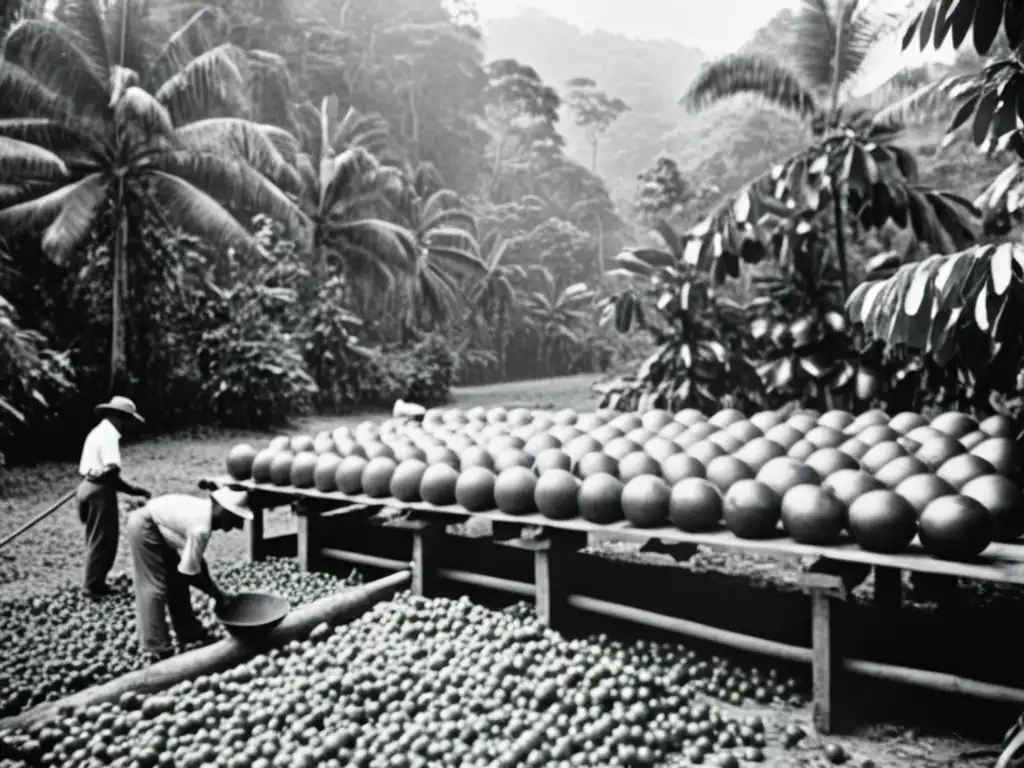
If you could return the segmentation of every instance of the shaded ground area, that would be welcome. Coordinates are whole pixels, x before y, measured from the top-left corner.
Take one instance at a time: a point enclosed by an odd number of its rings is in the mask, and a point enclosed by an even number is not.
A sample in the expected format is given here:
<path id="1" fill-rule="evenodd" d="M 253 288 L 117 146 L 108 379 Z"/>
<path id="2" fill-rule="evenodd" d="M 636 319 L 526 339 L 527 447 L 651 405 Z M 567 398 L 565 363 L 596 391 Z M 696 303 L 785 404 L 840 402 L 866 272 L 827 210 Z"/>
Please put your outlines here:
<path id="1" fill-rule="evenodd" d="M 196 479 L 221 472 L 227 449 L 239 442 L 265 443 L 272 434 L 207 431 L 146 440 L 124 446 L 128 479 L 157 493 L 197 493 Z M 79 579 L 82 530 L 70 505 L 0 552 L 0 601 L 46 592 L 54 586 Z M 838 740 L 851 755 L 850 765 L 901 766 L 992 766 L 992 756 L 973 757 L 983 746 L 949 734 L 927 735 L 911 725 L 882 723 L 858 729 L 853 735 Z M 483 406 L 592 409 L 596 406 L 590 392 L 593 376 L 580 376 L 456 390 L 454 404 L 463 408 Z M 52 463 L 7 471 L 5 498 L 0 499 L 0 537 L 5 536 L 36 515 L 75 485 L 75 465 Z M 787 584 L 795 571 L 796 563 L 788 566 L 778 560 L 704 550 L 685 567 L 724 573 L 759 583 Z M 812 735 L 793 750 L 769 752 L 769 767 L 827 765 L 820 740 Z M 634 544 L 594 541 L 594 548 L 603 555 L 664 565 L 673 562 L 667 556 L 638 553 Z M 322 417 L 303 421 L 287 431 L 312 433 L 387 415 L 382 413 L 365 413 L 342 417 Z M 244 541 L 239 533 L 215 536 L 209 555 L 214 562 L 232 561 L 244 555 Z M 1016 591 L 968 585 L 979 606 L 1018 601 Z M 777 710 L 757 708 L 769 724 L 780 728 L 795 720 L 809 721 L 808 711 L 779 714 Z M 295 524 L 287 510 L 270 513 L 267 528 L 269 535 L 293 530 Z M 115 571 L 129 568 L 124 542 Z M 858 590 L 859 598 L 869 599 L 872 587 L 870 581 Z M 877 690 L 864 695 L 882 696 Z"/>

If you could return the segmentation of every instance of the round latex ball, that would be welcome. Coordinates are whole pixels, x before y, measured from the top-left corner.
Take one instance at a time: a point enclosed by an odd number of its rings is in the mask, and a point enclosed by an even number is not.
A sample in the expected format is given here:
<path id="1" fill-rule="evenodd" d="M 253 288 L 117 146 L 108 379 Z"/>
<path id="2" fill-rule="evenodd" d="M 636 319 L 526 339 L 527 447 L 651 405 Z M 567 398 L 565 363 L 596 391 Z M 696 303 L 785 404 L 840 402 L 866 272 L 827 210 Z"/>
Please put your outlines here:
<path id="1" fill-rule="evenodd" d="M 520 466 L 515 466 L 505 470 L 499 475 L 494 485 L 494 497 L 496 505 L 501 512 L 512 515 L 521 515 L 532 514 L 537 511 L 534 496 L 537 477 L 531 470 Z"/>
<path id="2" fill-rule="evenodd" d="M 380 456 L 369 461 L 363 470 L 361 481 L 364 493 L 373 498 L 384 498 L 390 496 L 390 487 L 392 476 L 398 465 L 394 459 L 386 456 Z"/>
<path id="3" fill-rule="evenodd" d="M 680 481 L 673 486 L 669 502 L 669 521 L 681 530 L 696 533 L 713 531 L 720 527 L 723 513 L 723 498 L 716 486 L 705 479 L 698 477 L 692 477 Z"/>
<path id="4" fill-rule="evenodd" d="M 618 462 L 618 476 L 626 483 L 635 478 L 642 476 L 648 476 L 661 477 L 661 466 L 659 462 L 647 454 L 641 451 L 637 451 L 626 456 Z"/>
<path id="5" fill-rule="evenodd" d="M 685 479 L 692 478 L 704 478 L 706 474 L 705 466 L 692 457 L 684 453 L 672 455 L 662 463 L 662 474 L 667 483 L 673 486 Z"/>
<path id="6" fill-rule="evenodd" d="M 618 461 L 607 455 L 601 452 L 594 452 L 583 456 L 574 468 L 575 473 L 582 479 L 586 479 L 595 474 L 606 474 L 618 477 Z"/>
<path id="7" fill-rule="evenodd" d="M 280 450 L 272 457 L 270 465 L 270 474 L 272 483 L 279 486 L 286 486 L 290 484 L 292 463 L 296 455 L 289 450 Z"/>
<path id="8" fill-rule="evenodd" d="M 623 520 L 624 516 L 622 500 L 623 490 L 625 486 L 618 478 L 610 474 L 599 472 L 588 476 L 579 487 L 577 500 L 580 514 L 585 520 L 597 524 L 607 524 Z"/>
<path id="9" fill-rule="evenodd" d="M 252 464 L 252 478 L 255 483 L 262 484 L 266 484 L 271 482 L 271 474 L 270 470 L 273 457 L 277 454 L 277 449 L 266 448 L 258 452 Z"/>
<path id="10" fill-rule="evenodd" d="M 858 460 L 837 448 L 827 447 L 818 450 L 806 459 L 806 465 L 817 473 L 820 478 L 826 478 L 838 471 L 845 469 L 859 469 L 860 465 Z"/>
<path id="11" fill-rule="evenodd" d="M 973 479 L 962 488 L 961 493 L 965 496 L 975 500 L 988 510 L 993 522 L 993 537 L 996 542 L 1014 542 L 1024 534 L 1024 494 L 1019 485 L 1004 476 L 996 474 Z"/>
<path id="12" fill-rule="evenodd" d="M 524 450 L 517 448 L 511 447 L 505 449 L 496 455 L 494 460 L 495 472 L 499 474 L 506 469 L 515 466 L 530 468 L 533 463 L 533 457 Z"/>
<path id="13" fill-rule="evenodd" d="M 989 462 L 984 459 L 969 453 L 964 453 L 949 459 L 936 471 L 936 475 L 947 482 L 958 490 L 974 479 L 987 475 L 996 473 L 995 467 Z"/>
<path id="14" fill-rule="evenodd" d="M 996 472 L 1012 479 L 1019 479 L 1022 467 L 1021 451 L 1014 439 L 1005 437 L 994 437 L 975 445 L 971 450 L 972 454 L 988 462 L 995 467 Z"/>
<path id="15" fill-rule="evenodd" d="M 456 504 L 455 487 L 459 477 L 459 471 L 448 464 L 429 465 L 422 478 L 420 486 L 420 494 L 423 501 L 439 506 L 446 506 Z"/>
<path id="16" fill-rule="evenodd" d="M 915 509 L 902 497 L 892 490 L 875 490 L 863 494 L 850 505 L 848 512 L 850 531 L 859 546 L 867 551 L 885 554 L 897 554 L 906 550 L 917 533 L 917 514 Z"/>
<path id="17" fill-rule="evenodd" d="M 786 455 L 788 449 L 779 443 L 765 437 L 757 437 L 745 445 L 736 453 L 736 457 L 748 465 L 756 474 L 766 464 L 773 459 L 781 457 Z M 794 446 L 799 440 L 793 442 Z"/>
<path id="18" fill-rule="evenodd" d="M 290 476 L 290 484 L 295 487 L 306 489 L 314 487 L 314 475 L 319 455 L 312 451 L 305 451 L 296 455 L 293 461 Z"/>
<path id="19" fill-rule="evenodd" d="M 420 486 L 422 478 L 428 467 L 424 461 L 413 458 L 401 462 L 395 470 L 391 478 L 390 489 L 391 496 L 399 501 L 410 502 L 417 502 L 421 500 L 420 493 Z"/>
<path id="20" fill-rule="evenodd" d="M 896 493 L 909 502 L 919 516 L 932 501 L 943 496 L 956 494 L 956 490 L 946 482 L 933 474 L 918 474 L 907 478 L 895 488 Z"/>
<path id="21" fill-rule="evenodd" d="M 994 528 L 991 516 L 982 504 L 971 498 L 961 495 L 952 495 L 937 499 L 928 505 L 921 514 L 919 524 L 919 534 L 921 543 L 926 552 L 937 558 L 951 560 L 969 560 L 976 557 L 989 546 L 993 539 Z"/>
<path id="22" fill-rule="evenodd" d="M 796 486 L 805 484 L 820 485 L 821 479 L 816 471 L 807 464 L 788 457 L 780 457 L 769 462 L 757 473 L 757 480 L 766 485 L 781 497 L 785 495 L 790 489 Z"/>
<path id="23" fill-rule="evenodd" d="M 846 521 L 847 511 L 844 504 L 818 485 L 802 484 L 790 488 L 782 498 L 781 517 L 784 530 L 797 542 L 815 545 L 831 545 L 839 542 Z"/>
<path id="24" fill-rule="evenodd" d="M 566 453 L 560 449 L 551 448 L 541 451 L 534 460 L 533 469 L 536 474 L 540 476 L 550 471 L 557 470 L 567 470 L 571 469 L 572 463 L 571 457 Z"/>
<path id="25" fill-rule="evenodd" d="M 744 479 L 733 484 L 725 494 L 723 501 L 723 516 L 725 524 L 737 537 L 747 539 L 766 539 L 775 535 L 781 515 L 781 497 L 771 488 L 758 480 Z"/>
<path id="26" fill-rule="evenodd" d="M 822 487 L 834 495 L 848 507 L 858 498 L 868 492 L 883 489 L 884 485 L 872 475 L 860 469 L 838 470 L 823 481 Z"/>
<path id="27" fill-rule="evenodd" d="M 482 512 L 492 510 L 496 507 L 494 492 L 497 477 L 490 469 L 480 466 L 469 468 L 461 472 L 455 486 L 455 494 L 456 502 L 471 512 Z"/>
<path id="28" fill-rule="evenodd" d="M 539 476 L 535 486 L 534 497 L 538 511 L 546 517 L 556 520 L 562 520 L 574 518 L 579 515 L 578 500 L 579 480 L 570 472 L 565 469 L 550 469 Z"/>
<path id="29" fill-rule="evenodd" d="M 362 456 L 353 455 L 344 458 L 336 471 L 335 478 L 335 484 L 340 492 L 349 495 L 357 495 L 362 493 L 362 471 L 370 461 Z"/>
<path id="30" fill-rule="evenodd" d="M 475 445 L 467 448 L 460 454 L 460 469 L 464 471 L 474 467 L 482 467 L 487 469 L 493 471 L 494 467 L 494 460 L 491 454 L 482 446 Z"/>
<path id="31" fill-rule="evenodd" d="M 875 472 L 875 478 L 891 489 L 898 486 L 905 480 L 916 475 L 928 474 L 929 470 L 927 465 L 921 460 L 914 456 L 901 456 L 894 459 Z"/>
<path id="32" fill-rule="evenodd" d="M 753 479 L 755 474 L 747 464 L 735 456 L 721 456 L 708 463 L 705 477 L 716 486 L 722 493 L 726 493 L 731 487 L 739 481 Z"/>
<path id="33" fill-rule="evenodd" d="M 241 444 L 233 447 L 229 452 L 227 459 L 227 471 L 232 478 L 239 481 L 249 479 L 252 474 L 252 468 L 258 452 L 252 445 L 246 444 Z"/>
<path id="34" fill-rule="evenodd" d="M 335 492 L 337 489 L 335 477 L 338 468 L 342 462 L 341 457 L 332 452 L 320 454 L 314 469 L 314 487 L 319 491 L 325 493 Z"/>
<path id="35" fill-rule="evenodd" d="M 641 475 L 627 482 L 622 492 L 621 503 L 626 520 L 639 529 L 662 526 L 668 521 L 669 503 L 671 488 L 662 478 L 649 475 Z"/>

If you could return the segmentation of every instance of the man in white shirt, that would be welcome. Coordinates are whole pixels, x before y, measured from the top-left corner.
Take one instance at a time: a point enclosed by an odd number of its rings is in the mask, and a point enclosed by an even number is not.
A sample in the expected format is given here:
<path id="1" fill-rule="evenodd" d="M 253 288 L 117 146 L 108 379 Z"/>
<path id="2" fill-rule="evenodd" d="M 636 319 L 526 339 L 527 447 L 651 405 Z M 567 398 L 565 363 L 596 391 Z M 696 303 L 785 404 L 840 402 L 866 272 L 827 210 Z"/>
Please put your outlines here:
<path id="1" fill-rule="evenodd" d="M 132 400 L 116 395 L 109 402 L 96 406 L 96 412 L 103 418 L 89 434 L 84 442 L 79 468 L 82 480 L 77 491 L 79 518 L 85 527 L 86 557 L 84 572 L 83 591 L 90 598 L 97 599 L 111 592 L 106 579 L 116 559 L 119 535 L 119 512 L 117 494 L 120 490 L 133 496 L 150 497 L 149 492 L 125 482 L 121 476 L 120 438 L 127 429 L 145 423 Z"/>
<path id="2" fill-rule="evenodd" d="M 130 515 L 127 526 L 129 547 L 133 564 L 137 621 L 141 651 L 152 662 L 169 657 L 173 652 L 164 612 L 168 612 L 179 645 L 188 646 L 204 643 L 210 639 L 194 612 L 191 601 L 190 586 L 196 587 L 211 597 L 219 607 L 230 598 L 211 577 L 204 555 L 212 531 L 241 528 L 246 520 L 254 519 L 244 492 L 221 488 L 212 492 L 208 499 L 181 494 L 167 494 L 152 499 Z"/>

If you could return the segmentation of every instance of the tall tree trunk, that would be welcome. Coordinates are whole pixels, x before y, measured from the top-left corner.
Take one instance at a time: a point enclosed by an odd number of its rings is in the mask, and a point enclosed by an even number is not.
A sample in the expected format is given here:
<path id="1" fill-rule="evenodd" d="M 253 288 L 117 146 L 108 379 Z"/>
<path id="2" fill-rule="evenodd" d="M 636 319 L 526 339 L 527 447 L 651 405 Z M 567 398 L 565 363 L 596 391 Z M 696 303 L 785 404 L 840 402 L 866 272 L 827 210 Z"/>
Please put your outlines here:
<path id="1" fill-rule="evenodd" d="M 592 165 L 591 169 L 592 173 L 597 174 L 598 147 L 598 141 L 596 138 L 591 141 L 592 147 Z"/>
<path id="2" fill-rule="evenodd" d="M 124 388 L 126 381 L 125 369 L 126 365 L 126 334 L 124 312 L 124 300 L 127 294 L 127 273 L 125 261 L 127 253 L 128 222 L 125 207 L 125 183 L 122 178 L 118 184 L 115 214 L 117 218 L 112 256 L 112 289 L 110 373 L 109 387 L 112 395 Z"/>
<path id="3" fill-rule="evenodd" d="M 829 110 L 829 129 L 836 121 L 839 113 L 842 66 L 842 54 L 845 41 L 844 36 L 846 32 L 845 0 L 838 0 L 835 24 L 835 46 Z M 832 188 L 836 241 L 836 252 L 842 285 L 842 297 L 844 304 L 849 292 L 849 278 L 844 227 L 844 209 L 842 199 L 842 189 L 838 183 L 834 183 Z"/>

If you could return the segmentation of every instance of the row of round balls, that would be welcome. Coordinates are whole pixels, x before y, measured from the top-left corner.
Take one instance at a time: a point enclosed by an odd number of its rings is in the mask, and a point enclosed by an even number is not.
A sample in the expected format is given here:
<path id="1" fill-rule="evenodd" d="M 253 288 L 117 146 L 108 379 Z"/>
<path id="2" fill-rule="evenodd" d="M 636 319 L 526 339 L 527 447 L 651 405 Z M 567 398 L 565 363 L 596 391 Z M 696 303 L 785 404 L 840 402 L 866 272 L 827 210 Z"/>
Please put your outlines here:
<path id="1" fill-rule="evenodd" d="M 992 475 L 996 468 L 974 455 L 955 461 L 967 448 L 951 436 L 981 434 L 975 445 L 1010 428 L 999 419 L 980 425 L 962 414 L 944 414 L 930 424 L 917 414 L 903 414 L 891 420 L 876 412 L 858 418 L 842 413 L 794 415 L 785 425 L 777 414 L 759 414 L 748 421 L 735 412 L 722 412 L 708 420 L 688 414 L 582 414 L 570 424 L 532 426 L 551 417 L 526 412 L 478 416 L 451 411 L 420 426 L 390 422 L 306 438 L 280 439 L 262 455 L 263 468 L 246 446 L 229 466 L 236 476 L 244 474 L 250 457 L 258 479 L 413 501 L 423 500 L 440 505 L 459 503 L 472 512 L 499 508 L 510 514 L 540 513 L 558 520 L 578 515 L 598 524 L 624 519 L 645 528 L 671 522 L 687 531 L 714 530 L 722 521 L 739 536 L 757 538 L 774 535 L 781 517 L 784 529 L 797 540 L 821 544 L 836 543 L 846 527 L 863 547 L 877 551 L 901 551 L 917 533 L 919 511 L 923 545 L 938 556 L 968 557 L 986 546 L 993 536 L 990 508 L 1020 516 L 1020 491 L 1012 481 Z M 915 447 L 939 465 L 939 476 L 928 473 L 928 465 L 908 451 Z M 945 465 L 971 465 L 946 474 L 965 492 L 959 495 L 941 476 Z M 791 455 L 803 442 L 812 448 L 803 462 Z M 423 454 L 397 462 L 398 451 L 410 448 Z M 310 446 L 322 450 L 295 457 L 287 450 Z M 619 461 L 608 451 L 617 442 L 626 449 Z M 876 471 L 874 478 L 859 468 L 863 464 Z M 704 463 L 692 454 L 705 447 Z M 849 445 L 850 433 L 866 439 Z M 433 449 L 435 465 L 423 461 Z M 671 440 L 672 450 L 654 451 Z M 341 461 L 331 448 L 350 455 Z M 563 451 L 559 446 L 562 437 L 570 438 Z M 788 443 L 790 457 L 779 455 Z M 1007 456 L 990 456 L 1005 464 Z"/>

